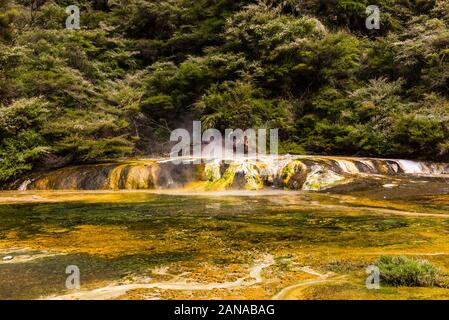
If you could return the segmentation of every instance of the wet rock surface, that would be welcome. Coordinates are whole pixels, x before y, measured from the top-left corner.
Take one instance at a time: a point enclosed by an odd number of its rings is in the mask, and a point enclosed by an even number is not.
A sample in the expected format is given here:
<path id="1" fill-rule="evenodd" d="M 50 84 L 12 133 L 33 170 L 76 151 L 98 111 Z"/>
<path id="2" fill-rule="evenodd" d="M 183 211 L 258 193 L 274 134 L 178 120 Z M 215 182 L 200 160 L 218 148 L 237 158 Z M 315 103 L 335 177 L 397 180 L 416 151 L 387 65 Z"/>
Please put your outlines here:
<path id="1" fill-rule="evenodd" d="M 23 190 L 139 190 L 188 188 L 195 184 L 195 189 L 206 191 L 214 191 L 232 189 L 239 189 L 258 190 L 267 187 L 295 190 L 306 190 L 319 191 L 343 184 L 349 184 L 360 178 L 377 175 L 386 176 L 414 175 L 419 176 L 449 176 L 449 164 L 423 162 L 406 160 L 307 156 L 287 156 L 265 157 L 257 160 L 249 159 L 230 161 L 225 161 L 218 159 L 204 163 L 196 163 L 194 159 L 186 159 L 182 164 L 175 164 L 170 159 L 160 160 L 145 160 L 123 161 L 118 163 L 78 166 L 65 168 L 24 178 L 18 189 Z"/>

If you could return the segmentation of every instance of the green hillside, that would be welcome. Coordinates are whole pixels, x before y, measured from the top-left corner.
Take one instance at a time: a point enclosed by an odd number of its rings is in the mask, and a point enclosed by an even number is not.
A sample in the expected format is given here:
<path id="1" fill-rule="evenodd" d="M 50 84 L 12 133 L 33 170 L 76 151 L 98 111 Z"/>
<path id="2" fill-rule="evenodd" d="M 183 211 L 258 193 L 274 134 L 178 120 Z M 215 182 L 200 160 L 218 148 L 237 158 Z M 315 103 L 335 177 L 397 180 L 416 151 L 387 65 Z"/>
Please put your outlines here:
<path id="1" fill-rule="evenodd" d="M 266 2 L 226 0 L 104 0 L 92 1 L 0 0 L 0 182 L 9 181 L 30 170 L 128 156 L 156 155 L 166 152 L 170 131 L 194 120 L 203 120 L 203 128 L 280 128 L 281 152 L 420 158 L 443 161 L 449 158 L 449 0 L 275 0 Z M 381 25 L 379 30 L 368 30 L 365 25 L 366 7 L 375 4 L 381 8 Z M 66 30 L 66 6 L 76 4 L 81 10 L 81 30 Z"/>

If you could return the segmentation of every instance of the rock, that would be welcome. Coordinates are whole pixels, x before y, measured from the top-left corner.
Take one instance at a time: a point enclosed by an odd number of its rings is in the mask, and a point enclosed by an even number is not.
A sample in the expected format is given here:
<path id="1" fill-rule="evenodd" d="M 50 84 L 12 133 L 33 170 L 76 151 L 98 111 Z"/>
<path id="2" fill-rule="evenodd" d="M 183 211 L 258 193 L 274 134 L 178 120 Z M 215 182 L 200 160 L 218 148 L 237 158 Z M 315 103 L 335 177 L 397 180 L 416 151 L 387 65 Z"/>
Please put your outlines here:
<path id="1" fill-rule="evenodd" d="M 396 184 L 384 184 L 383 187 L 386 188 L 391 188 L 398 187 L 398 185 Z"/>
<path id="2" fill-rule="evenodd" d="M 299 161 L 291 161 L 286 165 L 282 171 L 283 184 L 289 189 L 296 190 L 300 190 L 303 186 L 307 178 L 307 169 L 306 165 Z"/>
<path id="3" fill-rule="evenodd" d="M 221 172 L 220 163 L 206 163 L 205 168 L 205 172 L 207 180 L 213 182 L 219 180 L 221 177 Z"/>
<path id="4" fill-rule="evenodd" d="M 8 261 L 13 259 L 13 256 L 10 255 L 8 256 L 3 257 L 4 262 L 5 261 Z"/>
<path id="5" fill-rule="evenodd" d="M 319 166 L 312 166 L 311 171 L 307 176 L 306 180 L 302 188 L 303 190 L 308 191 L 318 191 L 334 186 L 339 183 L 345 180 L 346 178 L 326 168 L 323 168 Z"/>

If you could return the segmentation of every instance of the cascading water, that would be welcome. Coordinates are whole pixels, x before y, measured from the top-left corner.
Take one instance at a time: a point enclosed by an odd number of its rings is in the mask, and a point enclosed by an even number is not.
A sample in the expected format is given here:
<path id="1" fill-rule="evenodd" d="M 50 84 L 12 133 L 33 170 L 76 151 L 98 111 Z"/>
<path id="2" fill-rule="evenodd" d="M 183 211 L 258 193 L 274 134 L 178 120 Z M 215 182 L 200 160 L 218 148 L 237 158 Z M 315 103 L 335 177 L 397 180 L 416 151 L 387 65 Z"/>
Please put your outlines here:
<path id="1" fill-rule="evenodd" d="M 211 190 L 242 189 L 257 190 L 266 187 L 271 187 L 300 190 L 320 190 L 347 182 L 355 176 L 378 175 L 444 175 L 449 174 L 449 164 L 404 160 L 307 156 L 286 156 L 267 156 L 257 160 L 253 159 L 240 159 L 233 162 L 227 163 L 219 159 L 211 160 L 206 163 L 197 164 L 193 159 L 187 159 L 181 164 L 174 164 L 170 159 L 127 161 L 107 164 L 87 165 L 67 167 L 46 173 L 36 174 L 24 179 L 18 188 L 20 190 L 117 190 L 188 188 L 207 191 Z"/>

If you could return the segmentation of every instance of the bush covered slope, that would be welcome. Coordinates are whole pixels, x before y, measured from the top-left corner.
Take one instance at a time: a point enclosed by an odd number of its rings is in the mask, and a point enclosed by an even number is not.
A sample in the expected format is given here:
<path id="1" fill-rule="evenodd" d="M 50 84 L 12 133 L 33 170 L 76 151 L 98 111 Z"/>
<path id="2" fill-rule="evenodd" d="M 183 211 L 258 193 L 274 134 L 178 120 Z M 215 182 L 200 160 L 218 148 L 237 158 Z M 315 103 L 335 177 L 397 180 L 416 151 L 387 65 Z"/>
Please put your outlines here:
<path id="1" fill-rule="evenodd" d="M 202 120 L 205 127 L 226 128 L 280 128 L 283 152 L 298 152 L 438 159 L 448 159 L 449 149 L 449 2 L 445 0 L 276 0 L 262 2 L 243 0 L 0 0 L 0 181 L 7 181 L 36 166 L 50 167 L 129 155 L 153 154 L 163 152 L 170 131 L 194 119 Z M 381 9 L 381 30 L 366 30 L 366 6 L 376 3 Z M 81 30 L 67 30 L 65 7 L 76 3 L 81 9 Z"/>

